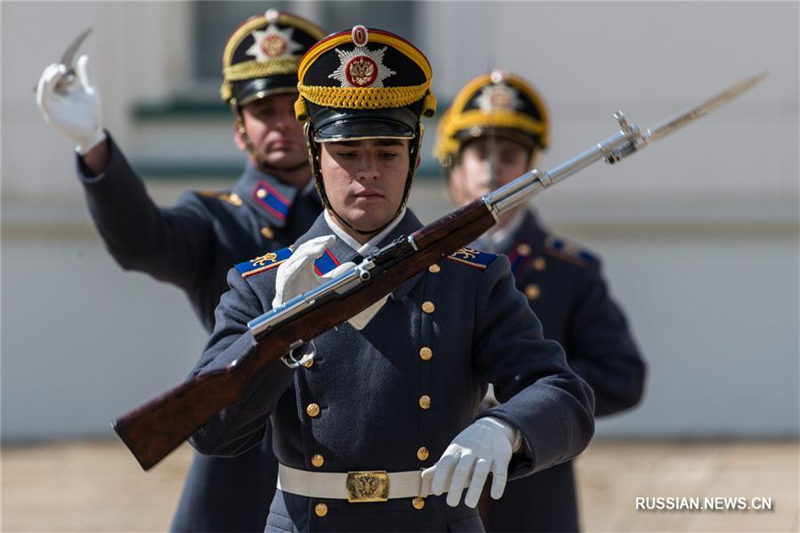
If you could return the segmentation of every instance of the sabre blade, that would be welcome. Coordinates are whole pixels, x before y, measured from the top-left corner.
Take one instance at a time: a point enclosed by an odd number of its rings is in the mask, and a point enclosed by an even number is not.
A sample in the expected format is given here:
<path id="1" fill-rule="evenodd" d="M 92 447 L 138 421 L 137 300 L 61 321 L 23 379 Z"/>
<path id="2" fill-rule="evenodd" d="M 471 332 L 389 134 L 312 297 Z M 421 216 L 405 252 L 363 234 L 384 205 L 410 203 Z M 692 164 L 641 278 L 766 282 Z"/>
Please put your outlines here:
<path id="1" fill-rule="evenodd" d="M 662 122 L 652 128 L 648 129 L 644 136 L 645 142 L 655 142 L 677 130 L 689 123 L 709 113 L 748 90 L 760 82 L 767 76 L 768 72 L 764 72 L 745 79 L 709 99 L 697 106 L 683 113 Z"/>
<path id="2" fill-rule="evenodd" d="M 86 38 L 92 32 L 92 27 L 89 27 L 76 37 L 63 54 L 59 62 L 71 70 L 74 68 L 74 61 L 77 50 Z"/>
<path id="3" fill-rule="evenodd" d="M 66 87 L 70 85 L 75 80 L 75 67 L 74 62 L 76 53 L 80 46 L 86 38 L 92 32 L 92 27 L 89 27 L 76 37 L 67 48 L 60 58 L 59 63 L 65 66 L 67 70 L 64 74 L 57 82 L 55 88 L 57 92 L 63 93 Z M 38 86 L 34 86 L 31 91 L 36 93 Z"/>

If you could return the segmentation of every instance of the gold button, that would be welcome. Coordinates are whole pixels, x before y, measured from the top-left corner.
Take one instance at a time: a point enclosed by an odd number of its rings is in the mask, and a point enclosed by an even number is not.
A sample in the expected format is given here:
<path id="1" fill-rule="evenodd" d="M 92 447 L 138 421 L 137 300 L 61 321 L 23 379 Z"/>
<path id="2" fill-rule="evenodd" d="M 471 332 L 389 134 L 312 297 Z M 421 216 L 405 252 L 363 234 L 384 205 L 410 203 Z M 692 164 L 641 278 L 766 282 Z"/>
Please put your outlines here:
<path id="1" fill-rule="evenodd" d="M 426 395 L 422 395 L 419 399 L 419 406 L 423 409 L 429 409 L 431 404 L 431 400 L 430 396 Z"/>
<path id="2" fill-rule="evenodd" d="M 428 459 L 429 456 L 429 452 L 427 448 L 423 446 L 419 448 L 417 452 L 417 456 L 420 461 L 424 461 Z"/>
<path id="3" fill-rule="evenodd" d="M 228 202 L 235 206 L 241 206 L 243 202 L 241 198 L 238 194 L 234 193 L 230 193 L 227 198 Z"/>
<path id="4" fill-rule="evenodd" d="M 517 252 L 521 255 L 526 256 L 530 255 L 532 251 L 531 247 L 527 244 L 522 243 L 524 244 L 520 244 L 517 248 Z"/>
<path id="5" fill-rule="evenodd" d="M 305 368 L 309 368 L 314 364 L 314 360 L 315 359 L 311 358 L 310 359 L 303 363 L 302 364 Z"/>
<path id="6" fill-rule="evenodd" d="M 429 272 L 434 273 L 439 273 L 441 269 L 440 268 L 438 264 L 433 264 L 428 267 Z"/>
<path id="7" fill-rule="evenodd" d="M 256 193 L 257 197 L 262 199 L 267 196 L 268 192 L 264 189 L 258 189 Z"/>
<path id="8" fill-rule="evenodd" d="M 528 299 L 533 300 L 537 299 L 540 295 L 541 292 L 539 287 L 535 284 L 530 284 L 525 289 L 525 293 Z"/>
<path id="9" fill-rule="evenodd" d="M 422 347 L 419 352 L 419 355 L 421 359 L 426 361 L 430 360 L 433 356 L 433 352 L 432 351 L 429 347 Z"/>
<path id="10" fill-rule="evenodd" d="M 324 457 L 320 454 L 316 454 L 311 457 L 311 462 L 313 466 L 318 468 L 323 466 L 324 462 Z"/>
<path id="11" fill-rule="evenodd" d="M 327 514 L 328 510 L 327 505 L 323 503 L 318 503 L 315 507 L 315 514 L 320 517 L 323 517 Z"/>
<path id="12" fill-rule="evenodd" d="M 266 226 L 261 228 L 260 233 L 266 238 L 270 239 L 274 238 L 274 234 L 273 230 L 269 227 Z"/>
<path id="13" fill-rule="evenodd" d="M 412 501 L 412 505 L 415 509 L 419 510 L 425 507 L 425 499 L 421 497 L 414 497 Z"/>
<path id="14" fill-rule="evenodd" d="M 424 301 L 421 307 L 424 312 L 429 314 L 434 312 L 435 308 L 435 306 L 433 302 L 429 301 Z"/>
<path id="15" fill-rule="evenodd" d="M 320 412 L 320 407 L 317 403 L 311 403 L 307 406 L 306 411 L 309 416 L 313 418 L 318 416 Z"/>
<path id="16" fill-rule="evenodd" d="M 545 269 L 546 265 L 545 259 L 541 257 L 539 257 L 534 260 L 533 265 L 534 269 L 538 271 L 542 271 Z"/>

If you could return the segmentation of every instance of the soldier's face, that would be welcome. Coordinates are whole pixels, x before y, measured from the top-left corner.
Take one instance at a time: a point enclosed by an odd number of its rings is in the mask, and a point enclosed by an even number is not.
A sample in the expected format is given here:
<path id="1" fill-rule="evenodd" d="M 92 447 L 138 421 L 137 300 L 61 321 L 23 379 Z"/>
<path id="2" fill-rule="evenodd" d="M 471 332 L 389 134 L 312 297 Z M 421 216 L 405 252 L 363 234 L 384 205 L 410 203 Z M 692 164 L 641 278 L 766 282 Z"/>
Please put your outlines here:
<path id="1" fill-rule="evenodd" d="M 404 139 L 369 139 L 356 141 L 321 143 L 320 168 L 327 196 L 335 212 L 352 226 L 362 231 L 368 231 L 382 226 L 392 220 L 402 200 L 405 184 L 409 169 L 409 141 Z"/>
<path id="2" fill-rule="evenodd" d="M 302 124 L 296 120 L 294 112 L 294 103 L 297 97 L 294 93 L 274 95 L 257 100 L 245 106 L 242 111 L 245 127 L 247 134 L 256 150 L 261 153 L 266 163 L 271 166 L 280 169 L 287 169 L 295 167 L 308 159 Z M 246 149 L 243 141 L 236 131 L 237 146 L 242 150 Z"/>
<path id="3" fill-rule="evenodd" d="M 465 143 L 461 150 L 460 158 L 451 170 L 449 182 L 450 193 L 453 200 L 458 206 L 466 204 L 488 193 L 492 190 L 508 183 L 530 169 L 530 165 L 535 165 L 535 161 L 529 161 L 530 150 L 518 143 L 505 137 L 498 136 L 492 139 L 488 137 L 480 137 Z M 492 163 L 493 158 L 494 174 L 494 183 L 490 183 L 490 168 Z"/>

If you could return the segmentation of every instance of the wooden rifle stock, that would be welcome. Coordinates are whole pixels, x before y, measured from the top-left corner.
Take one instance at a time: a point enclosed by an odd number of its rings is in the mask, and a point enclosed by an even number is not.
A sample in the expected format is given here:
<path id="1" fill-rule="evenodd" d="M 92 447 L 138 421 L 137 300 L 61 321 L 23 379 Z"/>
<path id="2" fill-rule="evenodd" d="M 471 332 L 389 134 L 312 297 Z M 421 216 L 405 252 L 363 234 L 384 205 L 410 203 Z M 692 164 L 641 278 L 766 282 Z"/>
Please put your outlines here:
<path id="1" fill-rule="evenodd" d="M 495 223 L 489 208 L 479 199 L 423 227 L 412 235 L 417 250 L 395 264 L 377 272 L 368 283 L 360 285 L 340 298 L 327 300 L 311 306 L 308 311 L 288 320 L 260 338 L 247 355 L 234 365 L 195 377 L 124 415 L 112 423 L 113 428 L 136 458 L 144 470 L 149 470 L 198 430 L 207 420 L 226 407 L 240 400 L 249 382 L 259 371 L 277 362 L 297 339 L 310 340 L 357 314 L 436 261 L 475 240 Z"/>

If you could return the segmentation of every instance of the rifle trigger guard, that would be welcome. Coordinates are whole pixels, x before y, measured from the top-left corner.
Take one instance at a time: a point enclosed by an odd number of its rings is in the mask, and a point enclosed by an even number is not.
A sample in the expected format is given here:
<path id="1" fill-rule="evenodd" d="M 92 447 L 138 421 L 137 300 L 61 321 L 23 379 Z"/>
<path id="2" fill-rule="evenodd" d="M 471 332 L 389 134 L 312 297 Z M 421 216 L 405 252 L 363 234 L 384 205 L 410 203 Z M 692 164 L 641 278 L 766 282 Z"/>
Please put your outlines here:
<path id="1" fill-rule="evenodd" d="M 306 344 L 301 340 L 297 340 L 291 345 L 289 351 L 279 359 L 289 368 L 292 369 L 296 369 L 301 366 L 308 366 L 313 359 L 316 353 L 316 349 L 313 340 L 310 342 L 311 350 L 302 355 L 299 359 L 294 356 L 294 351 Z"/>

